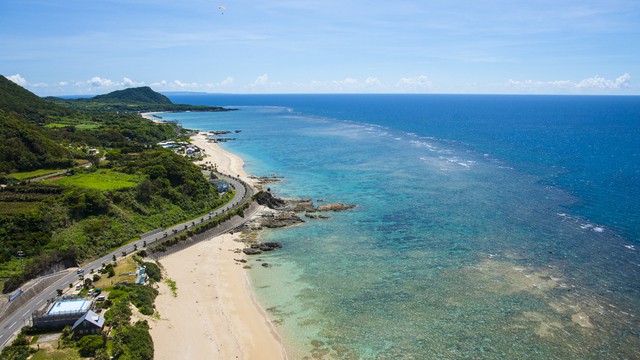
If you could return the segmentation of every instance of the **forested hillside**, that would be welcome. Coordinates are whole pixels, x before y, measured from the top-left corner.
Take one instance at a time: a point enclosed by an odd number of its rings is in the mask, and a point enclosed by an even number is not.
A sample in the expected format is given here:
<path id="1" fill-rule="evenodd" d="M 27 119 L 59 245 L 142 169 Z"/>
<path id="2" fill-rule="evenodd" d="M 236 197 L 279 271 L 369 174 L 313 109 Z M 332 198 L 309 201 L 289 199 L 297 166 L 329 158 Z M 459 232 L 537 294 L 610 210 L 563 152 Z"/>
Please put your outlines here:
<path id="1" fill-rule="evenodd" d="M 140 87 L 138 88 L 133 88 L 116 91 L 107 94 L 95 96 L 91 100 L 98 102 L 109 102 L 129 103 L 166 104 L 173 104 L 170 99 L 165 96 L 154 91 L 149 87 Z"/>
<path id="2" fill-rule="evenodd" d="M 155 145 L 159 141 L 184 137 L 186 133 L 175 124 L 156 124 L 135 114 L 100 113 L 66 109 L 41 99 L 0 76 L 0 126 L 0 184 L 4 184 L 0 192 L 0 277 L 3 293 L 19 287 L 22 277 L 17 252 L 25 253 L 24 278 L 28 279 L 102 254 L 129 241 L 144 232 L 191 218 L 222 205 L 225 201 L 203 176 L 199 168 L 182 157 Z M 55 178 L 31 182 L 28 178 L 54 172 Z"/>
<path id="3" fill-rule="evenodd" d="M 8 113 L 4 110 L 0 109 L 0 174 L 13 172 L 31 170 L 41 168 L 64 168 L 71 167 L 73 164 L 70 151 L 56 143 L 52 138 L 47 135 L 43 129 L 30 123 L 20 116 L 15 113 Z"/>
<path id="4" fill-rule="evenodd" d="M 64 99 L 53 97 L 47 97 L 46 100 L 52 103 L 60 105 L 68 109 L 80 110 L 93 113 L 135 113 L 157 111 L 225 111 L 234 110 L 221 107 L 213 106 L 201 106 L 181 104 L 174 104 L 170 99 L 163 95 L 154 91 L 148 87 L 139 87 L 115 91 L 108 94 L 100 95 L 91 98 L 69 99 Z"/>
<path id="5" fill-rule="evenodd" d="M 4 110 L 7 114 L 19 114 L 20 117 L 26 120 L 43 125 L 47 119 L 51 117 L 60 118 L 73 114 L 73 110 L 56 105 L 41 98 L 0 75 L 0 109 Z"/>

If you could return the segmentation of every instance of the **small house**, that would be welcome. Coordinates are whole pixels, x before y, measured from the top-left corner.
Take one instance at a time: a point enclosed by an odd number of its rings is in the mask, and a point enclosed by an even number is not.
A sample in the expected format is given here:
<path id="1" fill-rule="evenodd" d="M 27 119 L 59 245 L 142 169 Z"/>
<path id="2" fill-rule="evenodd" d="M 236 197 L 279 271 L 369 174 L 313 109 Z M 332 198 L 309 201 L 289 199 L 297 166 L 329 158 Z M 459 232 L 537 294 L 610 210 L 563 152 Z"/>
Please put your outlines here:
<path id="1" fill-rule="evenodd" d="M 138 267 L 136 270 L 136 277 L 135 284 L 141 285 L 145 285 L 146 284 L 148 279 L 148 275 L 146 273 L 146 267 Z"/>
<path id="2" fill-rule="evenodd" d="M 89 310 L 81 317 L 76 321 L 71 329 L 74 337 L 81 337 L 85 335 L 90 335 L 101 334 L 105 323 L 105 318 L 99 315 L 93 311 Z"/>
<path id="3" fill-rule="evenodd" d="M 227 192 L 230 190 L 229 185 L 227 182 L 221 181 L 217 181 L 213 183 L 216 187 L 218 192 L 221 193 Z"/>

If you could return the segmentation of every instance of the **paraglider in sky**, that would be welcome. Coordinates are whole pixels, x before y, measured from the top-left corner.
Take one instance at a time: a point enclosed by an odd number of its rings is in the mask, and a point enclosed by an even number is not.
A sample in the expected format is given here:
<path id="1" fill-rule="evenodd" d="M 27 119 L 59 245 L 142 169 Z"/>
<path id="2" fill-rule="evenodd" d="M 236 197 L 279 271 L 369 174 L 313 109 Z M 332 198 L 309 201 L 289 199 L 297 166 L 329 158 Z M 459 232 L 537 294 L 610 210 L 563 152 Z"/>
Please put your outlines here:
<path id="1" fill-rule="evenodd" d="M 222 15 L 224 15 L 224 13 L 225 7 L 221 5 L 222 6 L 218 6 L 218 8 L 221 12 Z"/>

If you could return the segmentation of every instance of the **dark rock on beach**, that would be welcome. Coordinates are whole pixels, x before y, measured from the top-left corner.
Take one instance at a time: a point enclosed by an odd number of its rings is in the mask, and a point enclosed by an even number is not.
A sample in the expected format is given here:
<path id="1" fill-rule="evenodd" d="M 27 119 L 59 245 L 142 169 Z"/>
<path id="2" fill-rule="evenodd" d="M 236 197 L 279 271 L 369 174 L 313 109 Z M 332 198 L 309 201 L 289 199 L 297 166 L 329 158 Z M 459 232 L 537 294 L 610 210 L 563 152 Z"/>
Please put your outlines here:
<path id="1" fill-rule="evenodd" d="M 277 242 L 264 242 L 266 243 L 261 243 L 253 244 L 249 247 L 242 250 L 246 255 L 256 255 L 264 253 L 262 252 L 267 252 L 282 248 L 282 244 Z"/>
<path id="2" fill-rule="evenodd" d="M 262 253 L 262 251 L 258 249 L 250 248 L 245 248 L 241 251 L 247 255 L 257 255 Z"/>
<path id="3" fill-rule="evenodd" d="M 270 192 L 261 191 L 254 195 L 255 200 L 259 204 L 268 207 L 272 209 L 278 209 L 285 206 L 285 201 L 279 198 L 274 197 Z"/>
<path id="4" fill-rule="evenodd" d="M 292 212 L 281 212 L 283 213 L 271 214 L 267 214 L 263 215 L 260 219 L 260 223 L 261 227 L 270 228 L 279 228 L 296 225 L 305 222 L 299 216 Z"/>
<path id="5" fill-rule="evenodd" d="M 282 244 L 277 242 L 266 242 L 264 243 L 252 244 L 251 247 L 253 249 L 258 249 L 262 251 L 271 251 L 277 249 L 282 248 Z"/>

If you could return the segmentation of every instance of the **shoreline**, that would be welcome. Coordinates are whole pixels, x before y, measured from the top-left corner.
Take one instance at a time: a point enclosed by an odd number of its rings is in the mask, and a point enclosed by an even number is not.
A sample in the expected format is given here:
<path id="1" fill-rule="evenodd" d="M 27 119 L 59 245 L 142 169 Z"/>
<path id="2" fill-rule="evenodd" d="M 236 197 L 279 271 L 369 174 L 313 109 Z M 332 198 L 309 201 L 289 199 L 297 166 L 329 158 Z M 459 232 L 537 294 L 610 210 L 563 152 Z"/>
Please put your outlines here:
<path id="1" fill-rule="evenodd" d="M 243 246 L 239 241 L 239 233 L 217 236 L 162 258 L 159 262 L 168 278 L 175 281 L 177 289 L 175 298 L 166 282 L 159 285 L 160 294 L 156 299 L 156 307 L 160 319 L 152 319 L 150 332 L 154 342 L 154 359 L 198 358 L 215 359 L 288 359 L 283 342 L 266 312 L 257 301 L 246 270 L 238 260 L 247 258 L 240 250 Z M 205 151 L 205 158 L 196 164 L 210 162 L 216 164 L 220 172 L 236 176 L 255 187 L 255 182 L 243 169 L 244 164 L 241 158 L 223 149 L 217 144 L 208 142 L 205 132 L 199 132 L 190 139 L 192 143 Z M 149 112 L 142 116 L 153 121 Z"/>

